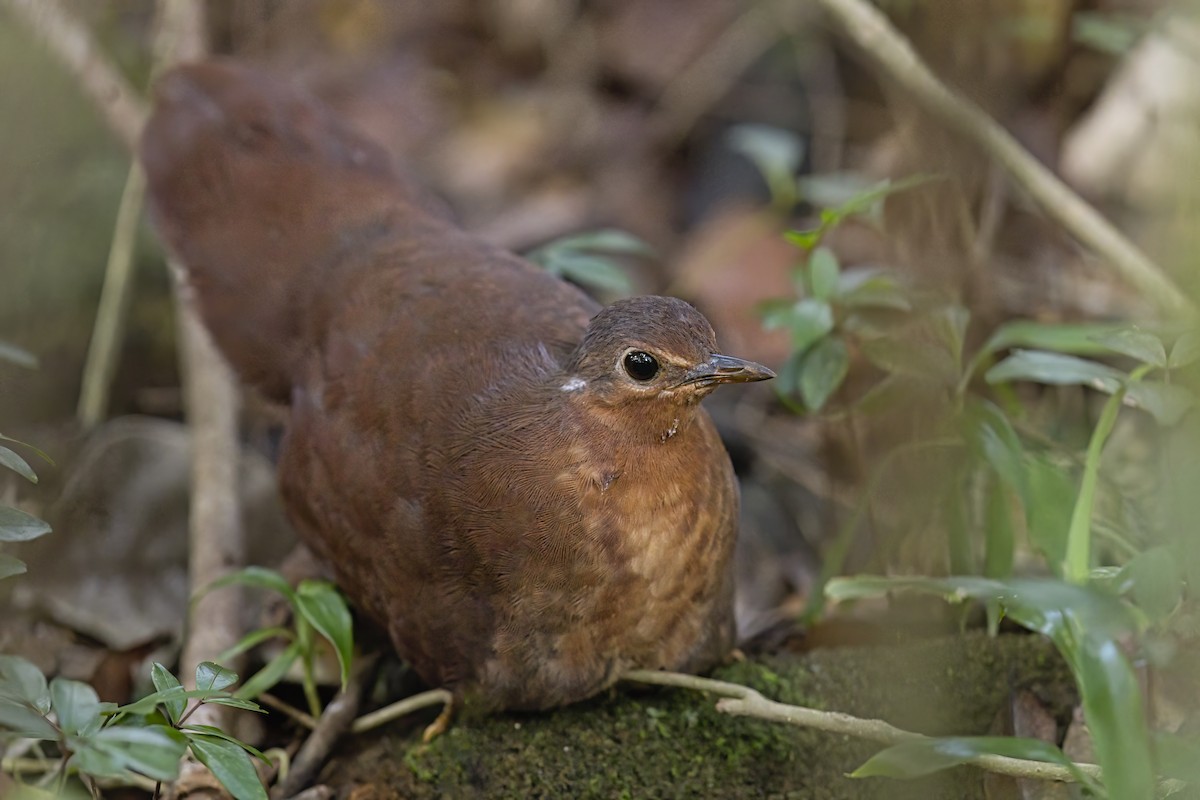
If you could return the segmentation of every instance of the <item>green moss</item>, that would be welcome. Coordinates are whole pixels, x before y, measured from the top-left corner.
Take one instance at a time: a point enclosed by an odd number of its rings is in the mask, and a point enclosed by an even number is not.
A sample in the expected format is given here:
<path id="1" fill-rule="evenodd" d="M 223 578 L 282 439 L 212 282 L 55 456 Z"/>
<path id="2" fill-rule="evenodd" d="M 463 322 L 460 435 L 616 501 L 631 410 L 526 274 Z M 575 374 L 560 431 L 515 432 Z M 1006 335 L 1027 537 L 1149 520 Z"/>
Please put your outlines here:
<path id="1" fill-rule="evenodd" d="M 403 797 L 754 798 L 923 798 L 983 796 L 980 772 L 964 768 L 919 781 L 853 780 L 844 776 L 878 749 L 874 744 L 825 733 L 717 713 L 713 697 L 696 692 L 624 686 L 606 696 L 549 714 L 504 714 L 482 719 L 462 720 L 427 748 L 414 747 L 421 719 L 399 739 L 395 730 L 353 742 L 325 779 L 336 787 L 369 782 L 395 788 Z M 885 719 L 902 726 L 931 733 L 985 733 L 1014 688 L 1030 688 L 1064 716 L 1073 698 L 1069 674 L 1045 642 L 1033 636 L 1000 637 L 969 636 L 896 647 L 821 651 L 802 658 L 779 656 L 723 667 L 714 677 L 750 685 L 772 699 Z"/>

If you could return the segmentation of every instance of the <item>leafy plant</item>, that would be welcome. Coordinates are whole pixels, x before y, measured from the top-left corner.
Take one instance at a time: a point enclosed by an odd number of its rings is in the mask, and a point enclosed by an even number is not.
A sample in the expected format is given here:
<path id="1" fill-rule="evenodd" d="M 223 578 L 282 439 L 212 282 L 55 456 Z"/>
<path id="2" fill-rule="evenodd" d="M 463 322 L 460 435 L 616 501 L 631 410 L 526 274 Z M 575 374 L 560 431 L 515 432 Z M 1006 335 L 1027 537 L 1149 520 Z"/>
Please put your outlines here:
<path id="1" fill-rule="evenodd" d="M 317 653 L 317 633 L 332 646 L 339 662 L 341 682 L 344 689 L 348 680 L 353 654 L 353 632 L 351 615 L 343 598 L 333 585 L 325 581 L 308 579 L 301 581 L 295 589 L 277 572 L 260 567 L 251 566 L 230 574 L 210 585 L 206 591 L 232 585 L 238 585 L 268 589 L 281 595 L 291 608 L 291 627 L 272 627 L 252 631 L 219 656 L 219 660 L 228 660 L 272 639 L 282 639 L 287 643 L 286 647 L 239 688 L 236 694 L 239 698 L 252 699 L 267 691 L 285 677 L 294 664 L 300 662 L 302 669 L 302 684 L 310 712 L 314 718 L 320 716 L 322 707 L 317 693 L 314 666 Z"/>
<path id="2" fill-rule="evenodd" d="M 50 532 L 51 528 L 46 522 L 16 508 L 0 505 L 0 543 L 30 541 Z M 16 473 L 35 485 L 39 481 L 36 473 L 24 458 L 10 447 L 0 444 L 0 465 Z M 13 345 L 0 341 L 0 361 L 5 361 L 29 368 L 35 368 L 38 362 L 33 355 Z M 26 571 L 26 564 L 18 558 L 0 552 L 0 579 L 22 574 Z M 29 449 L 51 464 L 52 460 L 38 449 L 16 439 L 0 434 L 0 443 L 15 444 Z"/>
<path id="3" fill-rule="evenodd" d="M 593 289 L 618 296 L 627 296 L 633 292 L 632 282 L 619 263 L 620 257 L 653 255 L 653 250 L 643 241 L 623 231 L 606 229 L 558 239 L 537 248 L 527 254 L 528 258 L 541 266 L 548 272 Z"/>
<path id="4" fill-rule="evenodd" d="M 85 683 L 57 677 L 49 681 L 33 663 L 15 656 L 0 656 L 0 740 L 18 738 L 54 743 L 58 766 L 45 774 L 44 785 L 53 780 L 55 795 L 61 795 L 70 776 L 78 774 L 94 797 L 100 797 L 97 780 L 106 779 L 128 784 L 138 775 L 159 783 L 175 781 L 181 759 L 187 751 L 204 764 L 237 800 L 264 800 L 267 796 L 250 758 L 267 759 L 261 752 L 214 727 L 188 722 L 195 710 L 206 703 L 262 712 L 261 707 L 226 690 L 238 681 L 237 675 L 213 662 L 204 662 L 196 668 L 196 690 L 186 691 L 175 676 L 160 664 L 153 664 L 151 676 L 156 692 L 126 706 L 100 702 L 94 689 Z"/>

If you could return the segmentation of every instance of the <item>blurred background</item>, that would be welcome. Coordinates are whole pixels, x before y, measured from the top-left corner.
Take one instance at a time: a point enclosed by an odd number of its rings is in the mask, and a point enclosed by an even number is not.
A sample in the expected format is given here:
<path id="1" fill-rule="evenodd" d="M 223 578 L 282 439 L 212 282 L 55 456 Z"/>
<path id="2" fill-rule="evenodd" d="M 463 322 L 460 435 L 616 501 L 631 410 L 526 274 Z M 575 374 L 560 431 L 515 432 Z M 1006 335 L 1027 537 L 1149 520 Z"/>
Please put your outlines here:
<path id="1" fill-rule="evenodd" d="M 930 114 L 832 27 L 817 3 L 728 0 L 295 0 L 215 0 L 205 5 L 211 51 L 251 61 L 304 86 L 391 152 L 469 231 L 541 262 L 606 301 L 626 294 L 667 293 L 690 299 L 713 321 L 724 351 L 773 366 L 780 380 L 709 400 L 743 485 L 738 611 L 743 638 L 765 649 L 886 641 L 960 628 L 962 612 L 922 601 L 828 609 L 822 589 L 829 578 L 850 573 L 1069 577 L 1068 534 L 1098 423 L 1122 379 L 1149 363 L 1152 387 L 1129 397 L 1097 451 L 1085 577 L 1114 579 L 1158 627 L 1157 652 L 1167 663 L 1193 635 L 1186 576 L 1200 564 L 1163 481 L 1191 476 L 1189 453 L 1164 457 L 1164 440 L 1190 443 L 1190 399 L 1167 367 L 1186 366 L 1181 328 L 1052 220 L 990 155 Z M 175 307 L 162 250 L 146 222 L 136 229 L 133 282 L 101 420 L 79 418 L 81 383 L 130 157 L 77 86 L 8 3 L 0 6 L 0 341 L 34 357 L 0 361 L 0 432 L 39 446 L 55 464 L 38 463 L 39 485 L 5 475 L 0 500 L 48 519 L 56 532 L 19 550 L 35 578 L 1 585 L 0 651 L 21 652 L 49 670 L 105 684 L 101 697 L 128 693 L 131 670 L 152 650 L 177 644 L 185 601 L 188 444 L 177 360 Z M 1157 0 L 881 0 L 877 3 L 939 77 L 976 104 L 1140 246 L 1187 292 L 1195 285 L 1199 22 L 1192 3 Z M 246 399 L 242 493 L 252 562 L 276 562 L 289 547 L 270 472 L 279 430 L 270 409 Z M 151 0 L 77 0 L 62 5 L 83 21 L 132 85 L 147 90 L 155 62 L 156 6 Z M 1014 346 L 1081 360 L 1110 372 L 1089 372 L 1074 362 L 1012 362 Z M 1170 707 L 1187 707 L 1198 688 L 1192 680 Z M 1137 322 L 1171 361 L 1131 334 Z"/>

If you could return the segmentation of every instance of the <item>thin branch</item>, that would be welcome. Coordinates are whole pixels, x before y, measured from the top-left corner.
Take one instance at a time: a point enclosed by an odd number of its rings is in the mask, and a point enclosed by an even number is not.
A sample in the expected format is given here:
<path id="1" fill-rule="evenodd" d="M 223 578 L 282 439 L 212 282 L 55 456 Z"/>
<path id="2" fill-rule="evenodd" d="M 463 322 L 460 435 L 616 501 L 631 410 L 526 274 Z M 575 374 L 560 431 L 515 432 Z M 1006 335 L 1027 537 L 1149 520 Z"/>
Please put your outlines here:
<path id="1" fill-rule="evenodd" d="M 752 717 L 866 739 L 889 745 L 929 738 L 921 734 L 901 729 L 881 720 L 859 718 L 844 713 L 823 711 L 769 700 L 752 688 L 743 685 L 678 673 L 646 670 L 635 670 L 623 673 L 622 680 L 708 692 L 721 696 L 715 709 L 726 714 Z M 1074 783 L 1075 778 L 1066 766 L 994 755 L 979 755 L 966 762 L 988 771 L 1016 777 Z M 1092 777 L 1100 779 L 1100 768 L 1095 764 L 1077 763 L 1078 770 Z"/>
<path id="2" fill-rule="evenodd" d="M 86 360 L 77 412 L 77 418 L 85 430 L 93 427 L 104 419 L 107 412 L 112 381 L 116 368 L 125 325 L 126 314 L 133 288 L 134 251 L 145 191 L 145 177 L 139 164 L 131 164 L 119 206 L 102 289 Z"/>
<path id="3" fill-rule="evenodd" d="M 323 711 L 316 726 L 292 761 L 287 777 L 281 779 L 271 793 L 273 798 L 288 798 L 305 788 L 314 780 L 318 772 L 344 733 L 349 731 L 356 715 L 366 686 L 372 682 L 378 657 L 371 655 L 358 658 L 345 688 L 339 692 Z"/>
<path id="4" fill-rule="evenodd" d="M 378 710 L 365 715 L 356 720 L 351 727 L 352 733 L 362 733 L 381 726 L 399 718 L 428 707 L 439 705 L 448 706 L 454 701 L 450 692 L 444 689 L 434 689 L 409 697 Z"/>
<path id="5" fill-rule="evenodd" d="M 317 720 L 307 713 L 289 704 L 269 693 L 263 693 L 257 696 L 256 701 L 283 714 L 307 729 L 312 730 L 317 727 Z"/>
<path id="6" fill-rule="evenodd" d="M 146 104 L 119 71 L 103 53 L 86 27 L 57 0 L 4 0 L 16 15 L 22 18 L 45 43 L 51 51 L 73 75 L 81 89 L 93 102 L 110 128 L 131 152 L 135 149 L 142 128 L 148 116 Z"/>
<path id="7" fill-rule="evenodd" d="M 1131 285 L 1163 310 L 1195 316 L 1196 308 L 1160 267 L 1045 166 L 1035 159 L 1007 132 L 974 103 L 945 86 L 922 61 L 907 40 L 891 24 L 882 12 L 863 0 L 818 0 L 819 4 L 857 46 L 867 61 L 908 92 L 923 109 L 977 145 L 1004 167 L 1048 215 L 1107 262 Z"/>

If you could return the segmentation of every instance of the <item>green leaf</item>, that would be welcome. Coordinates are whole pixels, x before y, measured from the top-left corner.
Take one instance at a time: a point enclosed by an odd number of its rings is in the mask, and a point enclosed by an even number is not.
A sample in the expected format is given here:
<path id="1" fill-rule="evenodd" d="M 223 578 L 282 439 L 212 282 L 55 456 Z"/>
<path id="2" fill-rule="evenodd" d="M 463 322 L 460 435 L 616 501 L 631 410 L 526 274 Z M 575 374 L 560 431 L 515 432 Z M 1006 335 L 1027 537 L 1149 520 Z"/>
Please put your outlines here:
<path id="1" fill-rule="evenodd" d="M 225 739 L 203 734 L 193 734 L 188 737 L 192 752 L 199 761 L 207 767 L 236 800 L 267 800 L 267 794 L 256 772 L 248 754 L 241 746 Z"/>
<path id="2" fill-rule="evenodd" d="M 97 723 L 100 718 L 100 702 L 95 690 L 88 684 L 55 676 L 49 684 L 53 707 L 58 719 L 59 727 L 68 734 L 78 734 Z"/>
<path id="3" fill-rule="evenodd" d="M 5 506 L 0 506 L 0 542 L 20 542 L 35 539 L 49 532 L 51 528 L 47 523 L 39 519 L 17 509 Z"/>
<path id="4" fill-rule="evenodd" d="M 345 601 L 333 584 L 325 581 L 305 580 L 298 586 L 298 609 L 305 619 L 333 645 L 340 665 L 342 689 L 346 688 L 353 652 L 353 628 L 351 615 Z"/>
<path id="5" fill-rule="evenodd" d="M 25 368 L 34 369 L 38 368 L 38 359 L 30 352 L 10 343 L 0 340 L 0 361 L 6 361 Z"/>
<path id="6" fill-rule="evenodd" d="M 833 330 L 834 324 L 833 311 L 828 302 L 814 298 L 804 298 L 795 304 L 791 321 L 792 345 L 795 352 L 802 353 Z"/>
<path id="7" fill-rule="evenodd" d="M 270 765 L 270 760 L 260 751 L 254 747 L 213 726 L 198 724 L 190 724 L 180 730 L 184 735 L 189 737 L 193 734 L 202 734 L 225 740 L 238 746 L 251 755 Z"/>
<path id="8" fill-rule="evenodd" d="M 43 740 L 54 740 L 58 738 L 58 732 L 51 723 L 28 702 L 15 700 L 0 694 L 0 732 L 7 732 L 15 734 L 20 737 Z"/>
<path id="9" fill-rule="evenodd" d="M 3 554 L 0 554 L 0 580 L 17 575 L 24 574 L 27 570 L 26 564 L 22 561 L 14 557 Z"/>
<path id="10" fill-rule="evenodd" d="M 785 240 L 799 248 L 805 251 L 809 251 L 813 249 L 820 240 L 824 232 L 820 229 L 814 229 L 812 230 L 790 230 L 784 234 Z"/>
<path id="11" fill-rule="evenodd" d="M 293 663 L 299 658 L 301 651 L 300 643 L 294 641 L 274 658 L 241 685 L 233 695 L 242 699 L 252 699 L 276 685 L 286 674 Z"/>
<path id="12" fill-rule="evenodd" d="M 1167 367 L 1167 357 L 1163 342 L 1157 337 L 1134 326 L 1113 329 L 1092 335 L 1094 340 L 1111 352 L 1131 357 L 1141 362 L 1162 368 Z"/>
<path id="13" fill-rule="evenodd" d="M 736 126 L 729 132 L 728 139 L 731 149 L 743 155 L 757 167 L 769 184 L 784 180 L 790 184 L 803 159 L 804 149 L 802 140 L 795 133 L 779 128 L 762 124 L 744 123 Z"/>
<path id="14" fill-rule="evenodd" d="M 1054 745 L 1037 739 L 1017 737 L 1001 737 L 973 736 L 967 737 L 923 738 L 901 743 L 882 750 L 853 772 L 851 776 L 856 778 L 876 776 L 907 779 L 914 778 L 970 762 L 981 756 L 992 755 L 1057 764 L 1068 768 L 1080 783 L 1094 789 L 1095 782 L 1080 770 Z"/>
<path id="15" fill-rule="evenodd" d="M 206 704 L 211 704 L 224 706 L 261 713 L 267 713 L 260 705 L 252 701 L 232 696 L 216 696 L 205 700 Z"/>
<path id="16" fill-rule="evenodd" d="M 839 277 L 839 283 L 836 293 L 838 304 L 847 309 L 872 308 L 889 309 L 906 312 L 912 311 L 912 303 L 905 295 L 903 286 L 894 275 L 876 268 L 857 268 L 843 271 Z"/>
<path id="17" fill-rule="evenodd" d="M 1189 331 L 1180 336 L 1173 345 L 1168 361 L 1168 365 L 1172 370 L 1190 365 L 1200 359 L 1200 334 L 1194 331 Z"/>
<path id="18" fill-rule="evenodd" d="M 228 574 L 213 582 L 194 597 L 193 601 L 213 590 L 233 584 L 273 590 L 284 596 L 291 606 L 295 607 L 296 597 L 295 592 L 287 581 L 278 572 L 257 566 L 250 566 Z"/>
<path id="19" fill-rule="evenodd" d="M 599 289 L 627 295 L 633 291 L 632 281 L 623 269 L 607 257 L 570 252 L 555 252 L 549 259 L 545 266 L 546 270 L 552 274 L 562 276 L 580 284 Z"/>
<path id="20" fill-rule="evenodd" d="M 832 298 L 837 288 L 840 270 L 837 258 L 833 252 L 827 247 L 818 247 L 809 258 L 808 267 L 811 287 L 813 295 L 816 299 L 828 301 Z"/>
<path id="21" fill-rule="evenodd" d="M 558 249 L 581 251 L 591 251 L 624 255 L 649 256 L 655 255 L 654 249 L 641 239 L 625 231 L 614 229 L 603 229 L 595 231 L 587 232 L 555 240 L 550 246 Z"/>
<path id="22" fill-rule="evenodd" d="M 1027 508 L 1030 496 L 1030 491 L 1021 442 L 1008 419 L 1000 408 L 987 400 L 968 399 L 962 417 L 964 438 L 975 453 L 982 458 L 1003 481 L 1016 492 Z"/>
<path id="23" fill-rule="evenodd" d="M 237 643 L 221 653 L 217 658 L 218 662 L 230 660 L 252 649 L 262 642 L 275 638 L 288 638 L 292 635 L 290 631 L 282 627 L 275 626 L 256 630 L 247 634 Z"/>
<path id="24" fill-rule="evenodd" d="M 1026 320 L 1016 320 L 1000 326 L 984 344 L 982 351 L 989 354 L 1012 348 L 1023 348 L 1084 356 L 1104 355 L 1113 352 L 1110 347 L 1101 342 L 1098 338 L 1112 332 L 1113 325 L 1092 323 L 1074 324 L 1043 323 Z"/>
<path id="25" fill-rule="evenodd" d="M 186 700 L 182 695 L 184 690 L 179 680 L 162 664 L 154 662 L 152 666 L 151 675 L 152 683 L 158 692 L 168 694 L 162 699 L 162 704 L 166 709 L 169 721 L 174 725 L 178 723 L 186 708 Z"/>
<path id="26" fill-rule="evenodd" d="M 231 670 L 213 662 L 206 661 L 201 663 L 196 667 L 195 680 L 197 689 L 218 691 L 226 688 L 236 683 L 239 676 Z"/>
<path id="27" fill-rule="evenodd" d="M 186 751 L 187 739 L 177 731 L 161 725 L 141 727 L 120 725 L 104 728 L 92 736 L 79 740 L 80 747 L 75 756 L 78 768 L 91 774 L 118 777 L 111 772 L 99 772 L 100 765 L 108 769 L 116 766 L 118 771 L 128 769 L 158 781 L 173 781 L 178 775 L 179 763 Z"/>
<path id="28" fill-rule="evenodd" d="M 49 713 L 52 701 L 46 678 L 40 669 L 31 662 L 18 656 L 0 655 L 0 696 L 28 704 L 42 714 Z"/>
<path id="29" fill-rule="evenodd" d="M 1139 381 L 1127 385 L 1125 397 L 1125 402 L 1152 415 L 1158 424 L 1164 427 L 1173 427 L 1191 410 L 1196 406 L 1196 396 L 1182 386 L 1158 381 Z"/>
<path id="30" fill-rule="evenodd" d="M 838 337 L 826 337 L 817 344 L 805 355 L 800 367 L 799 384 L 800 394 L 807 408 L 813 411 L 819 411 L 842 383 L 848 371 L 849 365 L 849 352 L 844 342 Z"/>
<path id="31" fill-rule="evenodd" d="M 1106 365 L 1059 353 L 1029 350 L 1018 350 L 990 369 L 986 375 L 986 380 L 991 384 L 1023 380 L 1052 385 L 1085 385 L 1110 394 L 1120 389 L 1126 379 L 1124 374 Z"/>
<path id="32" fill-rule="evenodd" d="M 160 704 L 164 705 L 177 702 L 182 699 L 186 704 L 186 699 L 202 695 L 211 695 L 211 692 L 185 691 L 181 685 L 157 691 L 128 704 L 118 707 L 114 713 L 118 715 L 130 715 L 143 716 L 153 713 Z"/>
<path id="33" fill-rule="evenodd" d="M 1057 580 L 1017 579 L 1002 581 L 970 577 L 954 577 L 942 579 L 889 579 L 874 576 L 831 580 L 826 588 L 828 596 L 841 599 L 875 596 L 903 589 L 939 594 L 951 600 L 974 599 L 998 604 L 1013 621 L 1050 637 L 1071 667 L 1080 688 L 1086 718 L 1104 774 L 1104 785 L 1111 797 L 1138 798 L 1153 796 L 1154 778 L 1150 763 L 1148 735 L 1141 703 L 1141 691 L 1132 668 L 1121 649 L 1118 640 L 1138 630 L 1138 616 L 1118 598 L 1094 589 Z"/>
<path id="34" fill-rule="evenodd" d="M 34 484 L 38 482 L 37 475 L 25 460 L 18 454 L 12 450 L 6 447 L 0 446 L 0 465 L 5 466 L 21 475 Z"/>

